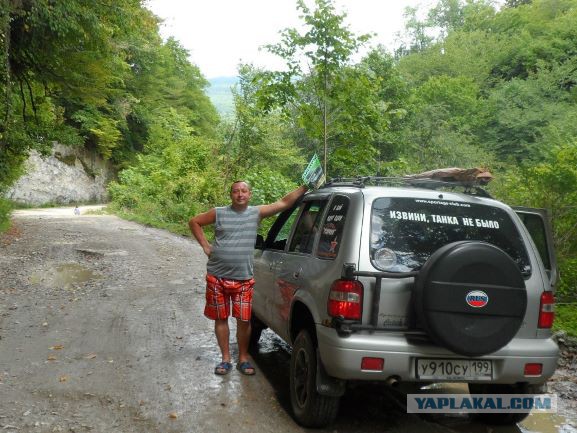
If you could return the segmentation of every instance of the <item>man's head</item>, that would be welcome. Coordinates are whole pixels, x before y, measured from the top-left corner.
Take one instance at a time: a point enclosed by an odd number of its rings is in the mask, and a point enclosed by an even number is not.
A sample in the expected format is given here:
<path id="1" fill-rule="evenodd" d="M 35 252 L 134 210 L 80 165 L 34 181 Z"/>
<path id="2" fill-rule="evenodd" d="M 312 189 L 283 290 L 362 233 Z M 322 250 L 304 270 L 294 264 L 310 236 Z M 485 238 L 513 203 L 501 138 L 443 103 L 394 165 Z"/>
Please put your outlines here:
<path id="1" fill-rule="evenodd" d="M 252 195 L 251 188 L 247 181 L 239 180 L 232 183 L 230 191 L 230 195 L 232 204 L 232 207 L 238 210 L 244 210 L 248 206 L 250 199 Z"/>

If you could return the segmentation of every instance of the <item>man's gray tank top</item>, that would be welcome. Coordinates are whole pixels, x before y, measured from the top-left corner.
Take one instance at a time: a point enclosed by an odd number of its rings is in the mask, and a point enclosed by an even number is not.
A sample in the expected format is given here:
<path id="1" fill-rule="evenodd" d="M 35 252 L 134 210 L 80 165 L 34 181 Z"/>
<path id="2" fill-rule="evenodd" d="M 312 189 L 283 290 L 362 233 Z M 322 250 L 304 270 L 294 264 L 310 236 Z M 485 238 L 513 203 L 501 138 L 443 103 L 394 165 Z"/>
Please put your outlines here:
<path id="1" fill-rule="evenodd" d="M 239 280 L 246 280 L 253 277 L 253 260 L 254 248 L 259 221 L 259 209 L 255 206 L 250 206 L 242 212 L 235 211 L 231 206 L 216 208 L 215 237 L 212 248 L 212 252 L 207 262 L 207 272 L 217 277 Z"/>

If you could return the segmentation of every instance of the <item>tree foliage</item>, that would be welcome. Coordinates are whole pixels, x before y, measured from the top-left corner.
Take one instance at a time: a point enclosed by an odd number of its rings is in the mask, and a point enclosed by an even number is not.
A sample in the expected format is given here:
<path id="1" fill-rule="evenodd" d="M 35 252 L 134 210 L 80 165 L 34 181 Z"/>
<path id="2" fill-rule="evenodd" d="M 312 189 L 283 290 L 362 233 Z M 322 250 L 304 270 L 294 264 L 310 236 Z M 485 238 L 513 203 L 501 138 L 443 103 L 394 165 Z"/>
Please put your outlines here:
<path id="1" fill-rule="evenodd" d="M 577 281 L 575 229 L 574 160 L 577 132 L 574 120 L 577 108 L 576 87 L 576 42 L 577 2 L 573 0 L 537 0 L 530 2 L 510 2 L 501 11 L 491 10 L 486 2 L 441 0 L 429 13 L 424 21 L 410 22 L 409 33 L 420 25 L 424 34 L 432 34 L 433 28 L 441 28 L 441 32 L 418 49 L 400 51 L 398 67 L 402 75 L 408 79 L 411 94 L 407 117 L 398 136 L 407 144 L 404 158 L 413 168 L 428 169 L 444 165 L 489 165 L 497 177 L 492 189 L 497 197 L 513 204 L 548 208 L 552 210 L 556 244 L 561 268 L 561 294 L 574 294 Z"/>
<path id="2" fill-rule="evenodd" d="M 196 136 L 215 137 L 218 114 L 203 91 L 208 84 L 196 66 L 189 62 L 187 53 L 175 39 L 163 42 L 158 33 L 158 19 L 137 0 L 104 0 L 97 2 L 78 0 L 57 1 L 49 0 L 0 1 L 0 40 L 2 44 L 0 76 L 0 193 L 4 192 L 22 173 L 22 166 L 31 148 L 47 154 L 55 142 L 94 149 L 122 169 L 135 160 L 135 153 L 154 146 L 149 130 L 165 116 L 170 117 L 173 110 L 181 114 Z"/>
<path id="3" fill-rule="evenodd" d="M 342 168 L 338 161 L 353 147 L 359 147 L 351 151 L 364 160 L 374 156 L 374 148 L 365 140 L 370 126 L 362 122 L 356 122 L 357 131 L 362 131 L 361 136 L 355 136 L 355 140 L 346 142 L 349 137 L 343 131 L 342 125 L 352 118 L 357 119 L 354 113 L 359 110 L 350 104 L 346 107 L 344 105 L 347 92 L 357 93 L 359 103 L 372 93 L 367 89 L 368 81 L 355 88 L 355 79 L 360 78 L 360 71 L 349 67 L 352 55 L 369 39 L 369 35 L 355 36 L 344 23 L 347 14 L 338 14 L 330 0 L 315 0 L 315 10 L 308 8 L 302 0 L 297 0 L 297 7 L 302 13 L 301 18 L 305 27 L 304 34 L 293 28 L 285 29 L 281 34 L 281 42 L 266 47 L 270 52 L 279 56 L 286 62 L 286 71 L 262 73 L 260 91 L 261 105 L 268 110 L 280 107 L 295 120 L 296 124 L 305 131 L 301 136 L 309 140 L 301 144 L 324 156 L 324 167 L 327 172 L 328 150 L 334 151 L 337 174 Z M 349 108 L 353 113 L 347 112 L 342 108 Z M 375 108 L 375 104 L 370 104 L 371 109 Z M 347 132 L 353 132 L 350 127 Z"/>

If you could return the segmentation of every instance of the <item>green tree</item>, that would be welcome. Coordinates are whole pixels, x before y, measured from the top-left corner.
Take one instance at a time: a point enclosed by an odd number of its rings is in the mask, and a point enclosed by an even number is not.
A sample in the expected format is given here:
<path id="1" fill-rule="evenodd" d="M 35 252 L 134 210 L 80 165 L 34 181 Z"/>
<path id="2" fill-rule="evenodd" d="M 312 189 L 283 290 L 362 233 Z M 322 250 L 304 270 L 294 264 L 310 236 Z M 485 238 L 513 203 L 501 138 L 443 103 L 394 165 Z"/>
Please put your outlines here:
<path id="1" fill-rule="evenodd" d="M 287 126 L 286 118 L 278 111 L 266 111 L 261 109 L 257 94 L 261 85 L 259 79 L 261 71 L 250 65 L 240 65 L 238 83 L 232 90 L 234 99 L 235 115 L 234 120 L 227 119 L 221 125 L 221 143 L 217 151 L 222 174 L 223 188 L 228 188 L 231 182 L 238 179 L 256 178 L 270 172 L 275 173 L 276 177 L 296 180 L 295 173 L 299 173 L 305 162 L 300 150 L 293 141 Z"/>
<path id="2" fill-rule="evenodd" d="M 331 0 L 315 0 L 315 10 L 308 9 L 303 0 L 298 0 L 297 7 L 302 13 L 305 30 L 303 34 L 293 28 L 282 31 L 281 42 L 265 47 L 271 52 L 286 60 L 286 72 L 264 72 L 262 79 L 261 100 L 266 110 L 281 105 L 287 112 L 292 111 L 298 122 L 310 135 L 313 145 L 323 149 L 325 171 L 327 171 L 328 153 L 333 125 L 339 121 L 340 105 L 338 90 L 347 86 L 343 70 L 350 64 L 352 55 L 369 39 L 369 35 L 356 36 L 343 24 L 346 14 L 337 14 Z M 304 67 L 304 63 L 308 64 L 308 71 Z"/>
<path id="3" fill-rule="evenodd" d="M 490 152 L 478 143 L 475 131 L 480 118 L 479 113 L 483 105 L 480 96 L 479 88 L 474 81 L 466 77 L 457 77 L 437 76 L 431 78 L 425 83 L 414 90 L 408 118 L 403 130 L 402 138 L 407 145 L 404 151 L 404 156 L 412 160 L 413 170 L 422 170 L 445 166 L 474 166 L 481 165 L 490 166 L 493 160 Z"/>
<path id="4" fill-rule="evenodd" d="M 188 119 L 175 109 L 171 109 L 149 125 L 149 141 L 145 148 L 145 153 L 137 155 L 135 162 L 129 167 L 120 172 L 118 181 L 110 184 L 109 189 L 114 206 L 121 211 L 131 215 L 135 219 L 148 223 L 182 232 L 189 217 L 224 199 L 224 192 L 219 167 L 215 160 L 216 142 L 205 137 L 199 137 L 188 123 Z"/>
<path id="5" fill-rule="evenodd" d="M 560 145 L 552 147 L 542 161 L 536 164 L 520 164 L 509 168 L 506 174 L 497 179 L 493 191 L 496 196 L 512 205 L 519 205 L 550 209 L 552 216 L 555 244 L 560 270 L 560 280 L 558 291 L 560 296 L 574 299 L 577 294 L 577 245 L 577 214 L 576 210 L 577 196 L 577 140 Z"/>

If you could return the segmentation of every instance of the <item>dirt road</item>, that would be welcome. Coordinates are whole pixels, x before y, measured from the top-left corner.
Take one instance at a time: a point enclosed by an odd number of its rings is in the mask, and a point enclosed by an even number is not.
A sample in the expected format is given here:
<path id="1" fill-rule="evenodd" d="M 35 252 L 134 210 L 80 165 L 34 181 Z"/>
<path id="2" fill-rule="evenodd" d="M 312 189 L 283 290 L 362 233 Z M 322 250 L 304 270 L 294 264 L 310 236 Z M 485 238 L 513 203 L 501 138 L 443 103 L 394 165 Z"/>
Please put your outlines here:
<path id="1" fill-rule="evenodd" d="M 72 208 L 17 211 L 12 230 L 0 238 L 0 431 L 35 432 L 225 432 L 302 432 L 289 415 L 287 366 L 289 355 L 283 343 L 268 332 L 255 358 L 258 375 L 246 378 L 236 371 L 225 377 L 214 376 L 213 369 L 219 357 L 210 322 L 203 317 L 205 258 L 199 246 L 189 239 L 121 220 L 113 216 L 91 214 L 83 207 L 81 216 L 75 215 Z M 364 386 L 351 389 L 344 398 L 337 423 L 325 432 L 485 432 L 487 427 L 470 423 L 466 417 L 424 418 L 405 413 L 399 402 L 378 388 Z M 492 431 L 575 432 L 576 416 L 529 417 L 526 427 Z M 546 426 L 533 429 L 531 422 Z"/>

